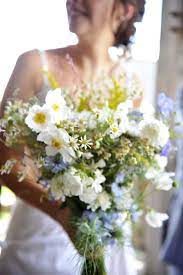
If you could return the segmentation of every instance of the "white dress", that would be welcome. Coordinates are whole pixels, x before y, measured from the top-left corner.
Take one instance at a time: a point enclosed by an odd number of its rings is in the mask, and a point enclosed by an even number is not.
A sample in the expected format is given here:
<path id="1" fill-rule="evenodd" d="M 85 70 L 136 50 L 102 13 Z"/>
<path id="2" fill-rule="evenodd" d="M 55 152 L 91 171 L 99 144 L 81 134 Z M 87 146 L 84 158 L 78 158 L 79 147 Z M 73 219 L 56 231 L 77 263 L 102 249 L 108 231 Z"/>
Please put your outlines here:
<path id="1" fill-rule="evenodd" d="M 46 214 L 22 201 L 18 199 L 14 208 L 7 235 L 5 242 L 2 245 L 2 251 L 0 259 L 0 275 L 63 275 L 80 275 L 82 259 L 78 254 L 63 228 L 59 224 Z M 121 248 L 113 246 L 106 248 L 106 253 L 105 260 L 108 275 L 137 275 L 134 266 L 134 258 L 133 249 L 128 245 L 127 247 Z M 48 70 L 45 53 L 41 51 L 41 57 L 44 68 Z M 40 93 L 40 99 L 48 90 L 47 80 L 45 78 L 45 87 Z"/>

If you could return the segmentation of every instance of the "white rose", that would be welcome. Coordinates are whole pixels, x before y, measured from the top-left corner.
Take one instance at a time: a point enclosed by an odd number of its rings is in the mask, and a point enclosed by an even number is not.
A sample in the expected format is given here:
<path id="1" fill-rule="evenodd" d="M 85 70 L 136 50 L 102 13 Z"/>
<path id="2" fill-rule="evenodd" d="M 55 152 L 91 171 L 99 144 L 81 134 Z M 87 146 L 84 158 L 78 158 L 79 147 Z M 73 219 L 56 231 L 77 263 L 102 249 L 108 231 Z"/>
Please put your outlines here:
<path id="1" fill-rule="evenodd" d="M 142 120 L 139 124 L 140 134 L 141 138 L 147 139 L 149 141 L 151 145 L 157 147 L 161 147 L 165 146 L 168 141 L 169 137 L 169 130 L 168 128 L 163 122 L 156 119 L 151 119 L 149 120 Z"/>
<path id="2" fill-rule="evenodd" d="M 160 213 L 153 211 L 149 211 L 151 212 L 147 213 L 145 218 L 147 223 L 151 226 L 155 228 L 159 228 L 162 227 L 164 221 L 165 221 L 169 218 L 167 214 L 165 213 Z"/>

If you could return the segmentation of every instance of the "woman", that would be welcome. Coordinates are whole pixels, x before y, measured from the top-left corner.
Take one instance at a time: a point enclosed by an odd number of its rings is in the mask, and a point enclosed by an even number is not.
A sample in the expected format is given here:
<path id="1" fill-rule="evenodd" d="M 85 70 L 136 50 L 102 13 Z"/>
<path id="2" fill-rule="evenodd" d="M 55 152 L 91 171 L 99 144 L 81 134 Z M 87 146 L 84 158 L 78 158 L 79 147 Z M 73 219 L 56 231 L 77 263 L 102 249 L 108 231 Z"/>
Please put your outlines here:
<path id="1" fill-rule="evenodd" d="M 40 54 L 37 50 L 26 53 L 19 58 L 4 95 L 1 110 L 2 113 L 8 98 L 10 98 L 15 89 L 19 89 L 18 97 L 26 101 L 31 97 L 37 95 L 42 101 L 49 89 L 49 84 L 46 78 L 42 76 L 41 67 L 49 71 L 54 75 L 61 87 L 71 88 L 82 81 L 95 80 L 99 77 L 105 67 L 105 73 L 110 74 L 117 65 L 112 62 L 108 54 L 108 47 L 121 44 L 127 45 L 131 36 L 134 32 L 134 23 L 141 18 L 144 11 L 144 0 L 67 0 L 67 7 L 70 30 L 78 35 L 79 44 L 62 49 L 49 50 Z M 32 163 L 28 163 L 27 168 L 29 171 L 27 178 L 21 183 L 17 183 L 16 174 L 20 168 L 19 162 L 11 175 L 2 177 L 1 180 L 21 198 L 28 203 L 19 202 L 15 209 L 14 214 L 9 227 L 6 244 L 3 249 L 0 265 L 0 274 L 14 275 L 33 274 L 53 274 L 72 275 L 79 274 L 79 268 L 77 264 L 80 259 L 66 233 L 73 239 L 73 231 L 69 222 L 71 214 L 69 209 L 63 210 L 59 210 L 60 202 L 55 203 L 51 203 L 46 200 L 40 201 L 40 198 L 44 196 L 44 191 L 36 183 L 36 170 L 32 167 Z M 117 275 L 120 274 L 126 275 L 125 266 L 121 261 L 124 261 L 123 250 L 116 250 L 111 252 L 108 263 L 108 273 Z M 21 152 L 17 153 L 11 150 L 7 149 L 1 144 L 3 159 L 1 159 L 2 164 L 8 158 L 12 157 L 21 158 Z M 30 204 L 37 208 L 29 207 Z M 48 215 L 43 214 L 44 211 Z"/>

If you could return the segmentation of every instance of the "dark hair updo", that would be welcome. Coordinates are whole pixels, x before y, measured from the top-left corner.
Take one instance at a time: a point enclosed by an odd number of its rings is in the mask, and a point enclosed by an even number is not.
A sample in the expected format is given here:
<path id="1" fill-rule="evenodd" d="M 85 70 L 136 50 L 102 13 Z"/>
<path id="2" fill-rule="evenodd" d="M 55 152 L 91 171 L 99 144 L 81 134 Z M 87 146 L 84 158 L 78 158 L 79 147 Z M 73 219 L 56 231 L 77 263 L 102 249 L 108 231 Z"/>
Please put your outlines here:
<path id="1" fill-rule="evenodd" d="M 141 21 L 143 17 L 145 8 L 145 0 L 120 0 L 122 4 L 126 5 L 127 4 L 131 4 L 135 6 L 135 11 L 134 15 L 131 19 L 131 20 L 124 22 L 120 25 L 116 34 L 115 35 L 115 41 L 114 46 L 118 46 L 122 45 L 127 46 L 130 42 L 130 38 L 135 34 L 136 30 L 136 29 L 134 24 Z"/>

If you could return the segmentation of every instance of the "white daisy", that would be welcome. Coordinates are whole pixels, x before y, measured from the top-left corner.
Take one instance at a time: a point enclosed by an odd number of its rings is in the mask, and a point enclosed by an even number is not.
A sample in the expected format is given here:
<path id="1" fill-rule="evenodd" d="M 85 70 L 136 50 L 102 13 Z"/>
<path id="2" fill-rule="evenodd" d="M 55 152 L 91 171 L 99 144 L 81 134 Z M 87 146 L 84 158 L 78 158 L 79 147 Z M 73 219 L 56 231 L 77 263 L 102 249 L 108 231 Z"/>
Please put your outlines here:
<path id="1" fill-rule="evenodd" d="M 34 131 L 39 133 L 40 132 L 48 128 L 53 122 L 53 117 L 50 109 L 48 106 L 44 105 L 42 107 L 38 105 L 34 105 L 34 106 L 30 108 L 29 112 L 25 120 L 25 122 L 28 126 L 30 128 Z"/>
<path id="2" fill-rule="evenodd" d="M 74 157 L 75 157 L 75 153 L 72 147 L 71 148 L 69 144 L 70 142 L 70 137 L 68 133 L 64 130 L 55 127 L 43 132 L 38 135 L 37 140 L 43 142 L 48 145 L 46 148 L 46 154 L 49 156 L 53 156 L 59 153 L 62 155 L 64 163 L 65 162 L 71 162 Z"/>
<path id="3" fill-rule="evenodd" d="M 67 118 L 69 112 L 69 108 L 66 106 L 66 102 L 62 94 L 62 90 L 58 88 L 59 89 L 51 90 L 49 91 L 46 97 L 46 105 L 50 107 L 53 113 L 55 123 L 58 123 L 63 120 Z"/>

